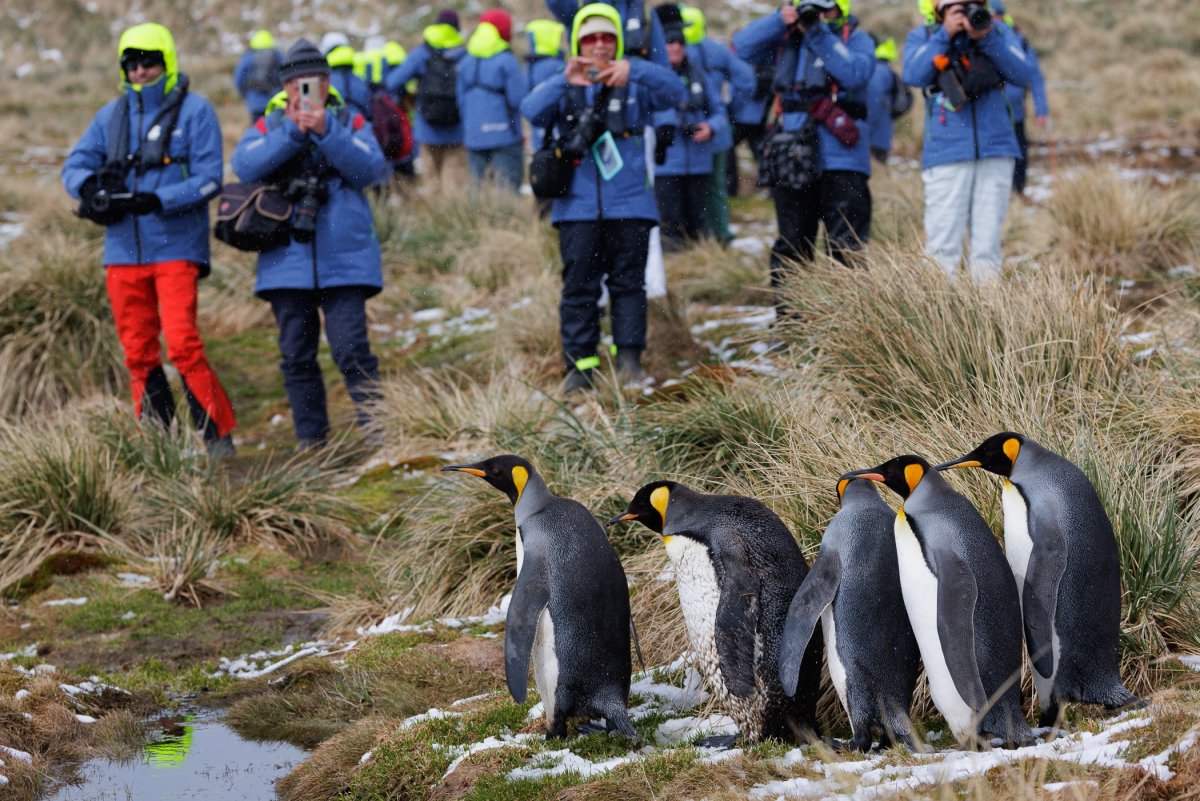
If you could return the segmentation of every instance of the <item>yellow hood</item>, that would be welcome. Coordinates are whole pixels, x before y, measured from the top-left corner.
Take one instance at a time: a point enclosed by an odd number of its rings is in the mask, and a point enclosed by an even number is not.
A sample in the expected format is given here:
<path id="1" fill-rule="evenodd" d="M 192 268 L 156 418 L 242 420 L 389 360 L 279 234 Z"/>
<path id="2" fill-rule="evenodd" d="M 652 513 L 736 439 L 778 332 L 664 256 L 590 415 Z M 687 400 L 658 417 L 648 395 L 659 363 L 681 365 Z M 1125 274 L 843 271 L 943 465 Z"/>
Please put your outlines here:
<path id="1" fill-rule="evenodd" d="M 611 5 L 597 2 L 586 5 L 577 12 L 572 23 L 571 40 L 571 56 L 579 56 L 578 32 L 583 21 L 589 17 L 597 16 L 604 17 L 613 22 L 617 32 L 617 44 L 614 59 L 619 61 L 624 55 L 623 24 L 619 12 Z"/>
<path id="2" fill-rule="evenodd" d="M 483 59 L 492 57 L 509 49 L 509 43 L 504 40 L 495 26 L 487 22 L 480 22 L 467 44 L 467 53 L 476 58 Z"/>
<path id="3" fill-rule="evenodd" d="M 142 23 L 129 28 L 121 35 L 118 46 L 118 58 L 128 49 L 162 52 L 165 65 L 163 92 L 169 92 L 175 86 L 178 80 L 177 54 L 172 34 L 166 27 L 156 23 Z M 139 92 L 144 86 L 128 83 L 122 70 L 121 75 L 122 86 L 128 86 Z"/>

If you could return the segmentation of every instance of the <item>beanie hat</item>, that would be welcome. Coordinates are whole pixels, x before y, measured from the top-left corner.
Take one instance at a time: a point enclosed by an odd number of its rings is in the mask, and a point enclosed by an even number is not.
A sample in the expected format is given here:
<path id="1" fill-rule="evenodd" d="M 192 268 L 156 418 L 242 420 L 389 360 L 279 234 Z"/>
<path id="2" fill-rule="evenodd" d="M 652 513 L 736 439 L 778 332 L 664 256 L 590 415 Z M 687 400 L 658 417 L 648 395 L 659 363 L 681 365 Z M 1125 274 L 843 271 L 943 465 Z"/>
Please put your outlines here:
<path id="1" fill-rule="evenodd" d="M 325 58 L 315 45 L 305 39 L 299 39 L 288 51 L 280 67 L 280 81 L 285 82 L 295 77 L 315 75 L 329 76 L 331 72 L 330 67 Z"/>
<path id="2" fill-rule="evenodd" d="M 512 23 L 510 15 L 502 9 L 490 9 L 479 16 L 479 23 L 489 23 L 495 27 L 504 41 L 511 42 L 511 35 Z"/>
<path id="3" fill-rule="evenodd" d="M 447 9 L 439 12 L 435 20 L 435 24 L 448 24 L 456 30 L 460 29 L 459 17 L 456 11 Z"/>
<path id="4" fill-rule="evenodd" d="M 684 22 L 678 5 L 671 3 L 664 3 L 655 7 L 655 12 L 663 28 L 664 38 L 667 43 L 685 43 Z"/>

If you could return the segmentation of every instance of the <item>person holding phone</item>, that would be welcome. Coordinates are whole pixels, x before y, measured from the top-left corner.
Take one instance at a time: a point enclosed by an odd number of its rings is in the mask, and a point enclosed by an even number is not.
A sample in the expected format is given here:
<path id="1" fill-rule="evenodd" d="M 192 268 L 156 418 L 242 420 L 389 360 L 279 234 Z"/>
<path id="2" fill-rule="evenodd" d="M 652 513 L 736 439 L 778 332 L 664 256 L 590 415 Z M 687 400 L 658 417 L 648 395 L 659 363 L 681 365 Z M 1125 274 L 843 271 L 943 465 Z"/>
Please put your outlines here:
<path id="1" fill-rule="evenodd" d="M 255 293 L 270 303 L 279 331 L 280 367 L 301 450 L 323 446 L 330 431 L 324 380 L 317 360 L 322 314 L 332 355 L 356 408 L 358 422 L 368 444 L 377 444 L 382 434 L 371 426 L 371 404 L 377 398 L 378 363 L 369 346 L 365 302 L 383 288 L 380 249 L 364 188 L 385 180 L 391 170 L 368 122 L 349 108 L 329 82 L 330 66 L 315 46 L 302 39 L 289 50 L 281 68 L 284 90 L 273 98 L 264 117 L 246 132 L 235 150 L 232 167 L 242 181 L 274 183 L 284 188 L 293 204 L 291 242 L 259 254 Z"/>
<path id="2" fill-rule="evenodd" d="M 535 127 L 557 126 L 562 135 L 562 147 L 574 166 L 567 196 L 553 200 L 550 220 L 558 230 L 563 269 L 563 291 L 560 306 L 560 330 L 567 375 L 563 390 L 571 394 L 591 387 L 601 360 L 597 352 L 600 337 L 599 302 L 602 278 L 607 284 L 618 374 L 624 382 L 642 380 L 641 354 L 646 345 L 647 313 L 645 271 L 650 231 L 659 218 L 650 184 L 643 135 L 655 112 L 671 108 L 683 100 L 683 87 L 671 70 L 646 59 L 625 59 L 621 16 L 611 4 L 593 3 L 582 7 L 574 17 L 570 40 L 571 56 L 564 71 L 545 79 L 521 103 L 521 112 Z"/>
<path id="3" fill-rule="evenodd" d="M 105 227 L 104 263 L 106 288 L 130 377 L 135 414 L 170 427 L 175 415 L 175 400 L 162 363 L 160 335 L 166 339 L 168 358 L 180 373 L 192 418 L 211 457 L 231 456 L 236 451 L 230 434 L 237 424 L 232 405 L 207 358 L 197 324 L 197 286 L 211 269 L 207 202 L 220 192 L 223 169 L 221 131 L 213 106 L 202 96 L 190 91 L 188 77 L 179 71 L 174 41 L 169 29 L 153 22 L 131 27 L 120 36 L 121 95 L 101 108 L 62 166 L 62 182 L 69 193 L 80 201 L 77 214 Z M 113 131 L 126 131 L 126 137 L 113 136 Z"/>

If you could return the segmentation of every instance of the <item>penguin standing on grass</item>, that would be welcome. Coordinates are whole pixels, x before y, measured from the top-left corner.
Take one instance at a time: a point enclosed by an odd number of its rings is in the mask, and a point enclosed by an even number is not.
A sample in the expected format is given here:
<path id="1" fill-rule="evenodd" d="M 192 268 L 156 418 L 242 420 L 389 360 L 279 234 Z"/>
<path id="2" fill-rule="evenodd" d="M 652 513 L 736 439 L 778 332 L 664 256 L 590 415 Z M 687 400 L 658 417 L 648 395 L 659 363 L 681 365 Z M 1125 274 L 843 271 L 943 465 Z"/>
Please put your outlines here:
<path id="1" fill-rule="evenodd" d="M 566 737 L 569 716 L 603 717 L 608 731 L 638 739 L 627 712 L 631 675 L 630 635 L 631 623 L 628 587 L 623 569 L 600 524 L 584 506 L 575 501 L 553 495 L 527 459 L 506 454 L 473 464 L 445 466 L 442 470 L 474 474 L 506 494 L 513 503 L 516 520 L 517 579 L 506 618 L 505 649 L 506 682 L 513 699 L 522 704 L 526 697 L 531 653 L 536 685 L 544 705 L 547 722 L 547 739 Z"/>
<path id="2" fill-rule="evenodd" d="M 1006 554 L 1020 594 L 1026 643 L 1040 707 L 1039 725 L 1052 726 L 1058 721 L 1061 703 L 1073 701 L 1101 704 L 1109 711 L 1145 703 L 1123 686 L 1119 671 L 1119 642 L 1121 607 L 1120 562 L 1112 525 L 1091 482 L 1075 464 L 1019 433 L 1003 432 L 989 438 L 971 452 L 936 469 L 981 468 L 1005 478 L 1002 493 Z"/>
<path id="3" fill-rule="evenodd" d="M 932 699 L 959 741 L 970 746 L 996 736 L 1009 745 L 1027 745 L 1033 738 L 1022 711 L 1020 688 L 1022 662 L 1020 605 L 1017 590 L 997 540 L 975 507 L 919 456 L 905 454 L 875 467 L 844 474 L 841 479 L 863 478 L 883 483 L 905 500 L 894 520 L 895 546 L 904 604 L 924 663 Z"/>
<path id="4" fill-rule="evenodd" d="M 765 737 L 805 741 L 814 736 L 819 692 L 822 640 L 819 633 L 808 642 L 793 682 L 794 697 L 789 697 L 780 683 L 778 657 L 788 606 L 809 569 L 794 538 L 783 522 L 760 501 L 744 497 L 701 494 L 672 481 L 657 481 L 639 489 L 625 511 L 608 522 L 637 520 L 660 535 L 672 563 L 690 644 L 707 687 L 736 722 L 744 742 L 755 742 Z M 700 741 L 701 745 L 730 747 L 738 737 L 713 737 Z"/>
<path id="5" fill-rule="evenodd" d="M 780 678 L 785 692 L 795 692 L 803 655 L 819 620 L 824 638 L 829 674 L 852 727 L 851 747 L 862 752 L 871 749 L 873 732 L 878 731 L 883 748 L 896 741 L 916 751 L 909 712 L 920 666 L 918 647 L 903 602 L 896 550 L 892 543 L 895 514 L 868 480 L 844 479 L 837 484 L 840 507 L 826 529 L 818 555 L 791 604 L 785 626 L 780 661 Z"/>

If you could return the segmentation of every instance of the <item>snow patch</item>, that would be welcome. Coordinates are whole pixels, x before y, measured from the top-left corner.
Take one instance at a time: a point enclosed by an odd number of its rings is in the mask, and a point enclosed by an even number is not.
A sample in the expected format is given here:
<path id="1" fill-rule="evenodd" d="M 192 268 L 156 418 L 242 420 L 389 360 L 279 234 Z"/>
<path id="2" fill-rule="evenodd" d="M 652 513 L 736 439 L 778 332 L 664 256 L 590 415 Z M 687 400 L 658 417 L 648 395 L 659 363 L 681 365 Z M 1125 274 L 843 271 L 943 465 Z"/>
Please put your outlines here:
<path id="1" fill-rule="evenodd" d="M 88 602 L 88 597 L 80 597 L 78 598 L 68 598 L 46 601 L 42 603 L 42 607 L 51 607 L 66 606 L 70 605 L 75 606 L 82 606 Z"/>

